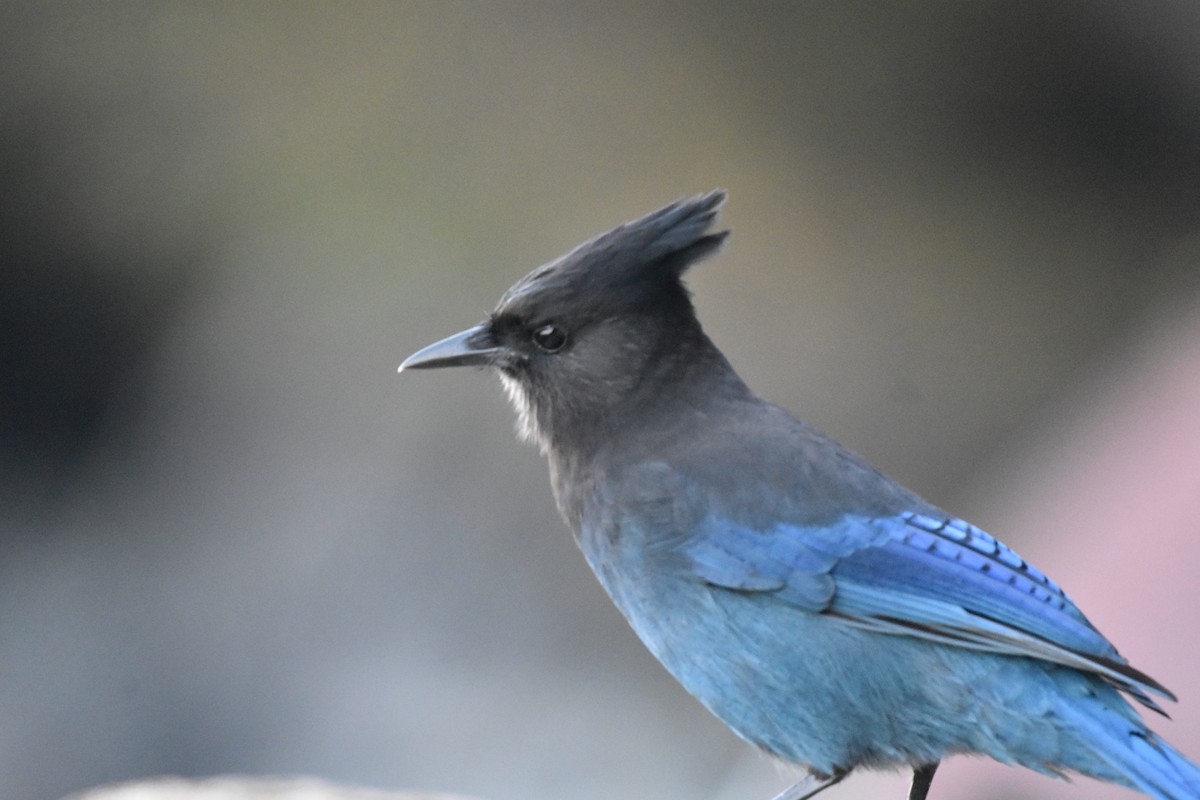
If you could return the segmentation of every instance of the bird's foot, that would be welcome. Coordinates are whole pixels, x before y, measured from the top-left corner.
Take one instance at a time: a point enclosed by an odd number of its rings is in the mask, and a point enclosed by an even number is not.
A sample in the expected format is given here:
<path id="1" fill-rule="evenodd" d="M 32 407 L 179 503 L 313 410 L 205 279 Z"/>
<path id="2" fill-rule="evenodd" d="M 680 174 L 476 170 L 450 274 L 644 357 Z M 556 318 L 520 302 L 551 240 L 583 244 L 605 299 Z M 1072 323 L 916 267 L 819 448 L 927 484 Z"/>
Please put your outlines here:
<path id="1" fill-rule="evenodd" d="M 831 776 L 818 773 L 811 773 L 803 779 L 776 796 L 773 800 L 808 800 L 824 790 L 840 782 L 849 774 L 849 770 L 836 770 Z"/>
<path id="2" fill-rule="evenodd" d="M 926 800 L 934 775 L 939 765 L 939 761 L 934 763 L 922 765 L 914 768 L 913 774 L 913 778 L 908 796 L 908 800 Z"/>

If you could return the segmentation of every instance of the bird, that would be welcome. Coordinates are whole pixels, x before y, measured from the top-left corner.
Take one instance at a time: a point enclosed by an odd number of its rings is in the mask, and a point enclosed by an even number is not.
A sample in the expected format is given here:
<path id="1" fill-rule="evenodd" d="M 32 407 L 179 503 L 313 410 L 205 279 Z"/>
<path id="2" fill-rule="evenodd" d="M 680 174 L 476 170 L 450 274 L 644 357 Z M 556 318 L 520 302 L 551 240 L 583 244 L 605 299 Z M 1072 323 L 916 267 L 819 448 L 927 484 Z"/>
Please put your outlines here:
<path id="1" fill-rule="evenodd" d="M 1200 799 L 1200 769 L 1150 729 L 1129 700 L 1165 715 L 1159 701 L 1177 699 L 1161 684 L 1129 664 L 1056 583 L 990 534 L 926 501 L 807 423 L 752 391 L 701 327 L 684 276 L 689 267 L 722 249 L 729 231 L 713 229 L 727 193 L 718 190 L 681 199 L 594 237 L 515 282 L 485 321 L 413 353 L 399 371 L 465 366 L 495 370 L 517 414 L 518 433 L 545 454 L 556 505 L 596 577 L 648 649 L 687 690 L 746 742 L 804 772 L 777 800 L 809 799 L 859 769 L 911 769 L 909 800 L 925 800 L 939 763 L 951 755 L 976 754 L 1059 778 L 1075 772 L 1167 800 Z"/>

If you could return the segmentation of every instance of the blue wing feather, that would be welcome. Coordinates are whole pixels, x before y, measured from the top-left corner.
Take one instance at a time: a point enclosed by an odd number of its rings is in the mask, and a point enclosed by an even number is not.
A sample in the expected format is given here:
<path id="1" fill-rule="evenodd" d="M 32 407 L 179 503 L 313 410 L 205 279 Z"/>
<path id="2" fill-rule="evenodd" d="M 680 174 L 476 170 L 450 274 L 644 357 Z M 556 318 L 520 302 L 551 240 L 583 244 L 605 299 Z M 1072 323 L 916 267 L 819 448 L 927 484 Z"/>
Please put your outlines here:
<path id="1" fill-rule="evenodd" d="M 879 597 L 878 604 L 863 600 L 863 606 L 835 608 L 846 613 L 866 615 L 887 613 L 889 597 L 896 595 L 925 599 L 929 605 L 950 604 L 967 609 L 974 614 L 1010 626 L 1079 652 L 1106 658 L 1118 657 L 1115 648 L 1093 627 L 1065 593 L 1048 579 L 1030 573 L 1027 566 L 1015 553 L 973 527 L 955 520 L 945 521 L 937 531 L 914 524 L 912 520 L 897 516 L 875 522 L 889 528 L 893 534 L 880 546 L 859 549 L 839 561 L 832 571 L 839 584 L 852 583 L 873 589 Z"/>
<path id="2" fill-rule="evenodd" d="M 1148 706 L 1161 711 L 1146 693 L 1153 692 L 1174 699 L 1161 685 L 1131 667 L 1087 619 L 1060 587 L 998 540 L 961 520 L 906 513 L 887 517 L 844 516 L 830 524 L 818 526 L 780 525 L 764 532 L 711 517 L 705 520 L 683 547 L 695 574 L 711 584 L 741 591 L 772 592 L 782 600 L 806 611 L 836 615 L 851 624 L 885 633 L 917 636 L 961 647 L 1044 659 L 1101 674 Z"/>

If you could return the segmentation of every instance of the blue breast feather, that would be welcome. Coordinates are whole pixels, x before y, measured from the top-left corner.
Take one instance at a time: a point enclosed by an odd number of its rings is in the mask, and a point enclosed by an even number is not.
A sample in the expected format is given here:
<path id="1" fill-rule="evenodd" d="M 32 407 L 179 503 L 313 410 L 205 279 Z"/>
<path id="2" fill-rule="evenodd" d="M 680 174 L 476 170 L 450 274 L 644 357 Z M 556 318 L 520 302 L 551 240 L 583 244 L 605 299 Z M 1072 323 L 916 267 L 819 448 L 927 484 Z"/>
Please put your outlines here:
<path id="1" fill-rule="evenodd" d="M 1175 699 L 1162 685 L 1130 666 L 1055 583 L 987 533 L 961 520 L 907 513 L 884 517 L 846 515 L 825 526 L 779 525 L 769 530 L 757 530 L 709 516 L 682 547 L 695 574 L 712 585 L 745 592 L 770 592 L 783 602 L 808 611 L 836 616 L 849 624 L 886 634 L 912 636 L 969 649 L 1042 659 L 1100 675 L 1147 706 L 1162 713 L 1148 692 Z"/>

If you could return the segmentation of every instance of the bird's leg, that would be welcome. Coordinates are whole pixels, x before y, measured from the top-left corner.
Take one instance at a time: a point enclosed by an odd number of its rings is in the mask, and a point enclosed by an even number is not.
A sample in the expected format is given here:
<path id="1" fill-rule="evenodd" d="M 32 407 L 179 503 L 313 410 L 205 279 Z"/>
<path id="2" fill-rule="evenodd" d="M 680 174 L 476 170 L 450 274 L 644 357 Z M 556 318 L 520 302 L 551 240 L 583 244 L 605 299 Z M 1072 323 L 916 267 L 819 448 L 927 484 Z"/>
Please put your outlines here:
<path id="1" fill-rule="evenodd" d="M 838 769 L 831 776 L 812 772 L 803 779 L 790 787 L 777 796 L 772 800 L 808 800 L 824 790 L 840 782 L 849 774 L 849 770 Z"/>
<path id="2" fill-rule="evenodd" d="M 914 768 L 913 773 L 913 778 L 908 797 L 908 800 L 926 800 L 934 775 L 939 765 L 939 762 L 934 762 L 930 764 L 925 764 Z"/>

